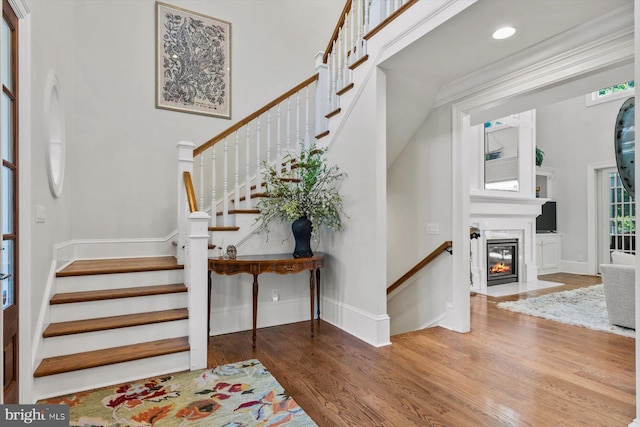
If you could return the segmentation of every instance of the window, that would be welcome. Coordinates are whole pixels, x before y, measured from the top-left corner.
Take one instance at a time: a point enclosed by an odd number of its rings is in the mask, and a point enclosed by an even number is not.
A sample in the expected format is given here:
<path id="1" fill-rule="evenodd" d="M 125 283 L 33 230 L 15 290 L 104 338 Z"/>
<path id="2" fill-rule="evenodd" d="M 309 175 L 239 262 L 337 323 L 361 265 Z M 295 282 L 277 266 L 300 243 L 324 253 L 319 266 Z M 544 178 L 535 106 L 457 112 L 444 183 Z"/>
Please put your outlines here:
<path id="1" fill-rule="evenodd" d="M 632 96 L 635 94 L 635 84 L 633 80 L 630 81 L 603 88 L 587 95 L 586 100 L 586 105 L 589 106 L 611 101 Z"/>
<path id="2" fill-rule="evenodd" d="M 609 174 L 609 224 L 610 250 L 620 251 L 635 254 L 635 246 L 636 212 L 634 200 L 627 192 L 624 188 L 617 172 Z"/>

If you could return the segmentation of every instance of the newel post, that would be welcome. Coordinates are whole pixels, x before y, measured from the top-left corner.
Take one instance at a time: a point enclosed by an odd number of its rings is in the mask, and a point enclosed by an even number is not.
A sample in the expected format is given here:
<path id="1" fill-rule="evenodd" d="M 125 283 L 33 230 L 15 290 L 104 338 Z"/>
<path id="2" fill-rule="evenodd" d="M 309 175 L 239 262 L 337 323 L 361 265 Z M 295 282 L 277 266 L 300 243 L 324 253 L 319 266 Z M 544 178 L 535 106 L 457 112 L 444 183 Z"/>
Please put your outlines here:
<path id="1" fill-rule="evenodd" d="M 180 141 L 177 146 L 178 150 L 178 216 L 177 245 L 177 263 L 184 266 L 184 249 L 186 241 L 187 231 L 187 219 L 189 210 L 188 207 L 187 195 L 184 182 L 183 173 L 186 171 L 193 173 L 193 151 L 196 146 L 192 142 Z"/>
<path id="2" fill-rule="evenodd" d="M 188 237 L 185 249 L 185 279 L 188 290 L 189 324 L 190 364 L 190 370 L 203 369 L 207 367 L 208 317 L 208 239 L 208 225 L 210 217 L 206 212 L 195 212 L 190 214 L 187 221 L 188 227 Z"/>
<path id="3" fill-rule="evenodd" d="M 315 108 L 315 135 L 318 135 L 326 131 L 328 126 L 328 120 L 325 116 L 329 113 L 327 104 L 328 76 L 328 69 L 327 64 L 323 63 L 324 52 L 320 52 L 314 57 L 315 63 L 315 69 L 318 74 L 318 80 L 316 85 Z"/>

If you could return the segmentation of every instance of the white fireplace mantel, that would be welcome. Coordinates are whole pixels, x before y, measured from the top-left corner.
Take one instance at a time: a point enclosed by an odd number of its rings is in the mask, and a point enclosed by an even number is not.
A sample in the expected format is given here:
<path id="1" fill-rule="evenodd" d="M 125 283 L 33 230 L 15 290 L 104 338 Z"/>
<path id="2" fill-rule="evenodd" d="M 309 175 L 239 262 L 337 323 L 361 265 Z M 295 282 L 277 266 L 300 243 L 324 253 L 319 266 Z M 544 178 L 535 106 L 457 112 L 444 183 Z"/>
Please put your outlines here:
<path id="1" fill-rule="evenodd" d="M 537 280 L 536 250 L 536 218 L 541 212 L 541 207 L 548 199 L 514 196 L 507 194 L 489 194 L 483 193 L 471 193 L 470 215 L 472 227 L 477 227 L 480 231 L 480 238 L 471 240 L 471 269 L 473 285 L 473 289 L 478 290 L 486 289 L 487 284 L 486 275 L 486 249 L 487 239 L 506 238 L 517 238 L 519 242 L 518 246 L 519 282 L 527 282 Z"/>

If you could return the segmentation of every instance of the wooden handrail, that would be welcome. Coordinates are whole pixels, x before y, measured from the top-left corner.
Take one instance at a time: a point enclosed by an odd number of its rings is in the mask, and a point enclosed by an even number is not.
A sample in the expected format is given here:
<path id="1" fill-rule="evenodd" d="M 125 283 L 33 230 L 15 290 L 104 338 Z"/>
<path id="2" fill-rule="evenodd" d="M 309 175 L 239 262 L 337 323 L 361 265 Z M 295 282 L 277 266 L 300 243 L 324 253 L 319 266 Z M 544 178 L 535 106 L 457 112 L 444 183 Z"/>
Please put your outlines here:
<path id="1" fill-rule="evenodd" d="M 191 213 L 198 211 L 197 201 L 196 198 L 191 177 L 190 172 L 184 170 L 183 175 L 187 196 L 189 207 Z"/>
<path id="2" fill-rule="evenodd" d="M 340 29 L 345 22 L 346 16 L 349 12 L 351 7 L 352 0 L 347 0 L 339 19 L 334 30 L 330 40 L 323 56 L 323 63 L 327 64 L 329 54 L 332 52 L 333 43 L 337 40 Z"/>
<path id="3" fill-rule="evenodd" d="M 385 27 L 389 24 L 396 18 L 403 13 L 410 7 L 418 2 L 418 0 L 409 0 L 401 6 L 382 21 L 366 34 L 362 37 L 366 40 L 368 40 Z"/>
<path id="4" fill-rule="evenodd" d="M 195 157 L 215 144 L 250 122 L 288 98 L 299 91 L 317 80 L 320 75 L 317 73 L 294 87 L 282 95 L 241 120 L 234 125 L 217 135 L 198 147 L 194 149 L 193 154 Z"/>
<path id="5" fill-rule="evenodd" d="M 404 283 L 423 268 L 430 263 L 442 253 L 452 247 L 452 241 L 446 241 L 428 255 L 422 260 L 418 263 L 410 270 L 400 278 L 387 288 L 387 295 L 388 295 Z"/>

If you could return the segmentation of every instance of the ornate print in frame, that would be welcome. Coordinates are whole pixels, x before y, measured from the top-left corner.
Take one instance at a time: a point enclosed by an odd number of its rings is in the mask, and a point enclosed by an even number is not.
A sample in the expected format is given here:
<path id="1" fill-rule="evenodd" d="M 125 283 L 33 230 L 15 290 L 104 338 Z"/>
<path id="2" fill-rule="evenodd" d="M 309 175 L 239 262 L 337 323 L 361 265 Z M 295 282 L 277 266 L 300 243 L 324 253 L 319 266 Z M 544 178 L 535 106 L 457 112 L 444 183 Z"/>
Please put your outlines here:
<path id="1" fill-rule="evenodd" d="M 207 115 L 231 119 L 231 67 L 230 63 L 231 45 L 231 23 L 220 20 L 163 3 L 157 2 L 156 7 L 156 107 L 184 112 Z"/>

